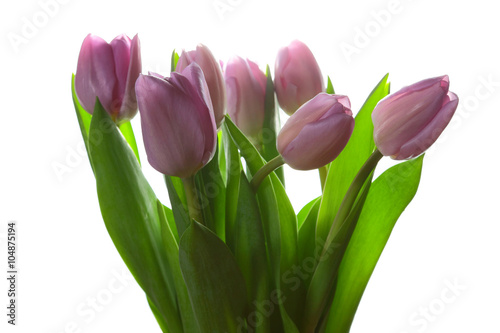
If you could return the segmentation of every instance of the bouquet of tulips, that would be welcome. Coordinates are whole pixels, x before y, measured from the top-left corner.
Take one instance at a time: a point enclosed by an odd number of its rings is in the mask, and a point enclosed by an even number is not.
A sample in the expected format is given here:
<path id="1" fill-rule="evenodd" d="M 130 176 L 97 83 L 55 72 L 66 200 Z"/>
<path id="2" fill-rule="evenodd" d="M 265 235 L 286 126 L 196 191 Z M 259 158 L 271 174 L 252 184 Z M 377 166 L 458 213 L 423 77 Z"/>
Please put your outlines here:
<path id="1" fill-rule="evenodd" d="M 457 107 L 458 97 L 448 90 L 449 76 L 432 78 L 410 85 L 390 95 L 387 75 L 378 83 L 354 118 L 348 96 L 335 94 L 329 77 L 325 88 L 319 65 L 306 45 L 296 40 L 280 50 L 276 60 L 273 80 L 268 66 L 264 74 L 254 62 L 237 57 L 231 59 L 223 68 L 206 46 L 200 45 L 195 50 L 172 55 L 172 71 L 168 77 L 153 73 L 142 75 L 139 38 L 120 35 L 110 43 L 89 34 L 83 42 L 72 87 L 74 105 L 96 183 L 98 197 L 104 223 L 119 253 L 142 289 L 163 332 L 178 333 L 268 332 L 279 333 L 348 332 L 364 290 L 397 220 L 416 193 L 420 178 L 424 151 L 433 144 L 449 122 Z M 318 169 L 322 195 L 313 199 L 296 214 L 285 191 L 284 163 L 297 170 Z M 143 175 L 136 142 L 130 121 L 140 111 L 142 132 L 148 163 L 163 174 L 170 199 L 170 205 L 160 202 Z M 374 180 L 374 170 L 383 155 L 404 161 L 388 169 Z M 280 130 L 277 101 L 289 118 Z"/>

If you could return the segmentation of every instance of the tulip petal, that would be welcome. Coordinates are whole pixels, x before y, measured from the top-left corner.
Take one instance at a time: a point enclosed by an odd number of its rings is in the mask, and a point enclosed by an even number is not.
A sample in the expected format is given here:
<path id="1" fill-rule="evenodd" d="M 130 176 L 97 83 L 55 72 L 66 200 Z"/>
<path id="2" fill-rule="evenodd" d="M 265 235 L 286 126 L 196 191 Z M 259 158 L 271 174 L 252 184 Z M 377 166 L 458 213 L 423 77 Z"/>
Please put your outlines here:
<path id="1" fill-rule="evenodd" d="M 377 146 L 383 155 L 389 156 L 397 154 L 402 144 L 408 141 L 414 137 L 428 125 L 429 119 L 433 119 L 439 111 L 447 92 L 448 85 L 443 86 L 443 81 L 435 79 L 429 79 L 424 83 L 420 83 L 416 84 L 420 90 L 415 90 L 407 87 L 404 94 L 398 93 L 391 95 L 379 102 L 372 114 L 373 123 L 375 128 L 374 133 L 374 138 Z"/>
<path id="2" fill-rule="evenodd" d="M 295 139 L 290 142 L 283 153 L 285 161 L 293 168 L 299 170 L 309 170 L 318 168 L 329 163 L 337 157 L 346 145 L 354 128 L 354 121 L 353 117 L 346 114 L 336 114 L 332 116 L 323 118 L 315 122 L 311 123 L 305 125 Z"/>
<path id="3" fill-rule="evenodd" d="M 131 61 L 130 50 L 131 52 L 131 41 L 129 37 L 123 34 L 122 34 L 114 38 L 110 43 L 113 52 L 115 73 L 117 78 L 117 89 L 112 93 L 116 94 L 115 99 L 121 101 L 125 93 L 125 89 L 129 70 L 129 66 Z"/>
<path id="4" fill-rule="evenodd" d="M 458 96 L 450 91 L 447 96 L 447 100 L 436 116 L 430 121 L 428 125 L 413 138 L 403 145 L 397 155 L 392 158 L 397 160 L 408 159 L 418 156 L 430 147 L 438 138 L 449 123 L 454 114 L 458 104 Z"/>
<path id="5" fill-rule="evenodd" d="M 245 135 L 250 137 L 255 138 L 261 133 L 264 121 L 265 93 L 266 76 L 259 70 L 257 65 L 240 57 L 231 58 L 226 67 L 225 76 L 228 99 L 228 113 L 233 121 Z"/>
<path id="6" fill-rule="evenodd" d="M 142 65 L 140 49 L 140 42 L 138 36 L 139 35 L 135 35 L 131 41 L 130 52 L 130 61 L 128 65 L 128 69 L 126 79 L 126 83 L 124 89 L 124 95 L 122 105 L 120 111 L 120 118 L 126 120 L 132 119 L 136 115 L 137 111 L 137 100 L 135 92 L 135 85 L 136 81 L 140 74 L 142 70 Z"/>
<path id="7" fill-rule="evenodd" d="M 295 112 L 299 107 L 325 89 L 322 75 L 318 64 L 314 56 L 308 47 L 302 42 L 295 40 L 287 47 L 281 48 L 278 53 L 275 64 L 275 83 L 278 100 L 281 107 L 286 113 L 291 114 Z"/>
<path id="8" fill-rule="evenodd" d="M 354 120 L 352 116 L 352 111 L 345 106 L 351 104 L 346 96 L 332 95 L 324 93 L 320 93 L 302 106 L 290 117 L 283 127 L 278 136 L 277 143 L 277 149 L 283 157 L 286 163 L 295 169 L 304 170 L 308 170 L 321 167 L 329 163 L 337 157 L 346 145 L 352 133 L 354 126 Z"/>
<path id="9" fill-rule="evenodd" d="M 166 80 L 162 80 L 156 77 L 140 75 L 136 85 L 138 103 L 141 113 L 141 123 L 148 160 L 155 169 L 165 174 L 183 178 L 191 176 L 203 166 L 204 155 L 205 139 L 203 128 L 203 124 L 198 107 L 192 99 L 192 95 L 188 95 L 182 90 Z"/>
<path id="10" fill-rule="evenodd" d="M 104 93 L 108 91 L 114 91 L 117 81 L 115 74 L 113 52 L 112 47 L 103 39 L 90 33 L 85 39 L 82 45 L 78 60 L 77 71 L 75 77 L 75 88 L 80 102 L 87 112 L 93 113 L 96 97 L 98 97 L 101 103 L 107 112 L 111 113 L 113 102 L 112 94 Z"/>

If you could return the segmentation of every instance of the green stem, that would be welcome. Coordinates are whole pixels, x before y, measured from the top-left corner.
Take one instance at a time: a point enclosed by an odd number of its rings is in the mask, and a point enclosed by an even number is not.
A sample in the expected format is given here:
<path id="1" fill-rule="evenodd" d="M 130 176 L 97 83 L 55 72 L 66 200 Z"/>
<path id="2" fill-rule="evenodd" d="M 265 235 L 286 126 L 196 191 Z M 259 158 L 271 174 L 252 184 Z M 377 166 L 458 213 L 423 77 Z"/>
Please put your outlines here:
<path id="1" fill-rule="evenodd" d="M 375 150 L 360 169 L 354 179 L 346 193 L 337 213 L 335 217 L 327 239 L 324 251 L 327 251 L 329 246 L 335 238 L 336 235 L 349 214 L 356 199 L 366 180 L 377 165 L 380 160 L 383 156 L 377 148 Z"/>
<path id="2" fill-rule="evenodd" d="M 324 191 L 324 187 L 325 185 L 328 172 L 329 168 L 329 167 L 328 163 L 327 165 L 323 166 L 318 169 L 320 178 L 321 187 L 322 191 Z"/>
<path id="3" fill-rule="evenodd" d="M 185 191 L 186 200 L 189 214 L 190 218 L 204 225 L 203 219 L 202 212 L 200 205 L 199 200 L 196 189 L 194 176 L 186 178 L 181 178 Z"/>
<path id="4" fill-rule="evenodd" d="M 258 189 L 262 181 L 272 172 L 276 169 L 281 166 L 285 163 L 281 155 L 279 155 L 272 159 L 266 164 L 256 172 L 251 181 L 251 185 L 255 193 Z"/>

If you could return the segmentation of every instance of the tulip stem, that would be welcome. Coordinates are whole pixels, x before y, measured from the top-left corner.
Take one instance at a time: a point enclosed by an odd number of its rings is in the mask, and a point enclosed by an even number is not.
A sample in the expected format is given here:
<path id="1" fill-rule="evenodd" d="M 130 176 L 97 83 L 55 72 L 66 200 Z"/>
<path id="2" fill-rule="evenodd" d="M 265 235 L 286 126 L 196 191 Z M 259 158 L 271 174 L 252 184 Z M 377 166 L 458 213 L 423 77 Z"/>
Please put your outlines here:
<path id="1" fill-rule="evenodd" d="M 262 181 L 272 172 L 276 169 L 284 164 L 285 162 L 281 155 L 279 155 L 274 158 L 270 160 L 270 161 L 257 171 L 251 180 L 251 185 L 255 193 L 257 191 Z"/>
<path id="2" fill-rule="evenodd" d="M 203 224 L 203 218 L 199 200 L 197 193 L 197 189 L 196 189 L 194 176 L 191 176 L 187 178 L 181 178 L 185 190 L 185 194 L 190 218 L 202 224 Z"/>
<path id="3" fill-rule="evenodd" d="M 329 165 L 324 165 L 326 166 L 323 166 L 318 169 L 319 173 L 321 186 L 321 190 L 323 191 L 325 186 L 327 175 L 328 175 Z"/>

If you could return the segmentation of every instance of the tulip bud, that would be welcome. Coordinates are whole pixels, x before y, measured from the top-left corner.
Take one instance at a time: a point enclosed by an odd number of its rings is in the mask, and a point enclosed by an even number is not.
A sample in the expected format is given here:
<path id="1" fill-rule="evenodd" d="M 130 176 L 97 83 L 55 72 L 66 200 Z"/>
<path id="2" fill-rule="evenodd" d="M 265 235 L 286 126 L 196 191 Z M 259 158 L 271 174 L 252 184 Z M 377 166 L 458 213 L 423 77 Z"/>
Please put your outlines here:
<path id="1" fill-rule="evenodd" d="M 259 69 L 257 64 L 249 60 L 245 60 L 240 57 L 233 57 L 227 64 L 224 72 L 228 98 L 228 113 L 235 124 L 239 127 L 241 131 L 255 143 L 259 141 L 263 127 L 265 116 L 265 101 L 266 85 L 267 79 L 264 73 Z"/>
<path id="2" fill-rule="evenodd" d="M 320 93 L 300 107 L 287 121 L 281 130 L 277 138 L 277 148 L 286 163 L 296 170 L 309 170 L 319 168 L 331 162 L 341 153 L 351 136 L 354 126 L 354 120 L 350 107 L 350 102 L 347 96 L 335 95 Z"/>
<path id="3" fill-rule="evenodd" d="M 92 115 L 97 96 L 105 109 L 117 124 L 132 119 L 137 112 L 137 101 L 135 91 L 135 83 L 141 71 L 140 43 L 137 35 L 131 40 L 125 35 L 118 36 L 109 43 L 97 36 L 89 34 L 83 42 L 79 56 L 75 81 L 75 89 L 80 103 L 86 111 Z"/>
<path id="4" fill-rule="evenodd" d="M 211 52 L 206 46 L 199 44 L 195 50 L 187 52 L 183 51 L 177 63 L 176 70 L 177 72 L 181 72 L 189 65 L 194 62 L 198 64 L 201 68 L 205 77 L 208 87 L 213 105 L 215 119 L 217 127 L 219 127 L 224 118 L 226 107 L 226 96 L 224 80 L 221 69 L 219 64 Z"/>
<path id="5" fill-rule="evenodd" d="M 424 80 L 406 87 L 395 93 L 388 96 L 378 103 L 372 114 L 372 118 L 374 126 L 374 137 L 375 143 L 382 154 L 397 160 L 408 159 L 418 156 L 430 147 L 436 140 L 450 121 L 458 105 L 458 96 L 448 91 L 449 85 L 449 77 L 443 76 Z"/>
<path id="6" fill-rule="evenodd" d="M 308 47 L 302 42 L 295 40 L 287 47 L 281 48 L 278 53 L 275 64 L 275 76 L 274 83 L 277 96 L 280 106 L 287 114 L 291 115 L 303 104 L 325 90 L 322 74 L 318 64 L 314 56 Z"/>
<path id="7" fill-rule="evenodd" d="M 182 73 L 172 72 L 170 78 L 163 78 L 157 74 L 151 75 L 140 75 L 136 84 L 136 90 L 141 119 L 142 130 L 145 147 L 149 163 L 157 170 L 163 174 L 185 178 L 192 176 L 212 159 L 216 148 L 217 137 L 212 103 L 202 70 L 197 64 L 193 63 L 185 68 Z"/>

